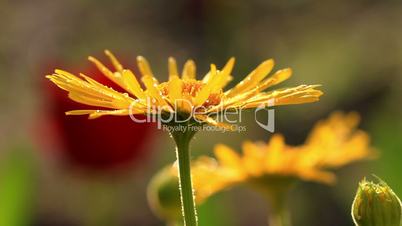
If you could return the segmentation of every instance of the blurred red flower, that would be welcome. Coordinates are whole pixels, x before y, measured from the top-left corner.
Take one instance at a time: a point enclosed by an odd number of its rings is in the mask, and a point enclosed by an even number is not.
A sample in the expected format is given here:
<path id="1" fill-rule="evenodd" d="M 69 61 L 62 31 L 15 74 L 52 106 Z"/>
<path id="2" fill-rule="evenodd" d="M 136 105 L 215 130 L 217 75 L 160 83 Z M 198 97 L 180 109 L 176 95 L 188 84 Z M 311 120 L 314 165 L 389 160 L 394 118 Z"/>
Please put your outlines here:
<path id="1" fill-rule="evenodd" d="M 61 156 L 62 161 L 71 165 L 87 170 L 111 170 L 125 168 L 141 162 L 145 157 L 150 148 L 149 141 L 151 137 L 155 135 L 155 128 L 145 123 L 135 123 L 127 116 L 116 117 L 110 116 L 105 116 L 92 121 L 85 116 L 66 116 L 64 112 L 74 109 L 91 109 L 87 106 L 76 103 L 66 97 L 64 91 L 47 81 L 41 81 L 45 102 L 45 113 L 43 121 L 39 125 L 41 133 L 35 136 L 37 137 L 41 136 L 40 143 L 55 150 L 55 144 L 62 150 Z M 122 91 L 119 87 L 102 75 L 95 67 L 92 66 L 83 73 L 88 75 L 100 82 L 117 90 Z"/>

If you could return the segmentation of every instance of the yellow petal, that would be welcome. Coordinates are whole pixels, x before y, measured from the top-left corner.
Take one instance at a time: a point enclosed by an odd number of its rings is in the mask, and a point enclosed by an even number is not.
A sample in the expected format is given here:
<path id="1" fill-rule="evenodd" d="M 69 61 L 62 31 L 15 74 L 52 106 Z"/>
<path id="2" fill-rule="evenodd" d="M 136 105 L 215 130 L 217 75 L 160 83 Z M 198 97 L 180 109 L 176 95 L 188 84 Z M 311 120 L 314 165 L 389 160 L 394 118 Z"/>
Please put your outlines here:
<path id="1" fill-rule="evenodd" d="M 144 98 L 144 96 L 145 95 L 141 94 L 141 88 L 136 79 L 134 74 L 129 70 L 125 70 L 121 64 L 117 59 L 109 50 L 105 50 L 105 53 L 108 57 L 117 71 L 117 72 L 112 73 L 114 72 L 111 71 L 99 61 L 95 58 L 91 57 L 88 58 L 91 62 L 95 64 L 98 69 L 107 77 L 115 83 L 131 94 L 137 97 L 138 98 Z"/>
<path id="2" fill-rule="evenodd" d="M 73 93 L 69 93 L 68 96 L 71 99 L 76 102 L 87 105 L 92 106 L 108 108 L 117 108 L 113 103 L 109 101 L 105 101 L 101 99 L 92 98 L 92 97 L 80 94 Z"/>
<path id="3" fill-rule="evenodd" d="M 154 77 L 153 73 L 152 72 L 151 68 L 147 60 L 143 57 L 142 56 L 138 56 L 137 59 L 137 63 L 140 71 L 143 76 L 149 76 Z"/>
<path id="4" fill-rule="evenodd" d="M 196 66 L 194 61 L 190 59 L 189 61 L 188 59 L 184 65 L 182 75 L 182 79 L 187 79 L 185 80 L 194 79 L 196 78 Z"/>
<path id="5" fill-rule="evenodd" d="M 275 80 L 275 82 L 271 85 L 275 85 L 280 83 L 286 80 L 290 77 L 291 77 L 292 73 L 292 69 L 290 68 L 284 68 L 286 69 L 278 70 L 271 78 Z"/>
<path id="6" fill-rule="evenodd" d="M 316 181 L 322 183 L 328 184 L 329 185 L 333 185 L 336 181 L 336 177 L 334 173 L 328 171 L 310 170 L 301 170 L 299 175 L 303 180 L 310 181 Z"/>
<path id="7" fill-rule="evenodd" d="M 146 75 L 142 77 L 142 80 L 146 88 L 146 90 L 150 96 L 156 100 L 158 105 L 163 106 L 167 105 L 166 101 L 165 101 L 161 92 L 158 88 L 156 79 L 152 76 Z"/>
<path id="8" fill-rule="evenodd" d="M 272 69 L 274 65 L 274 60 L 270 59 L 263 62 L 244 79 L 239 83 L 232 89 L 226 92 L 227 97 L 231 97 L 254 88 L 261 81 L 265 78 Z"/>
<path id="9" fill-rule="evenodd" d="M 269 142 L 268 147 L 267 145 L 266 151 L 268 155 L 266 155 L 266 168 L 269 172 L 273 173 L 281 171 L 281 169 L 285 169 L 285 167 L 283 167 L 283 160 L 282 162 L 283 157 L 283 153 L 285 146 L 284 139 L 282 135 L 278 134 L 274 134 Z"/>
<path id="10" fill-rule="evenodd" d="M 226 64 L 222 70 L 222 74 L 223 73 L 227 75 L 230 75 L 233 69 L 235 62 L 235 58 L 233 57 L 231 57 Z"/>
<path id="11" fill-rule="evenodd" d="M 60 70 L 54 70 L 59 74 L 55 74 L 46 77 L 49 79 L 61 88 L 69 92 L 72 92 L 78 95 L 81 95 L 97 99 L 111 101 L 115 99 L 121 99 L 119 100 L 127 99 L 131 101 L 131 98 L 111 89 L 82 74 L 80 75 L 88 81 L 85 81 L 67 72 Z"/>
<path id="12" fill-rule="evenodd" d="M 263 104 L 265 105 L 274 106 L 293 104 L 306 103 L 313 102 L 317 101 L 322 94 L 322 91 L 314 89 L 320 85 L 301 85 L 299 86 L 280 90 L 276 90 L 272 92 L 267 93 L 263 93 L 247 100 L 245 100 L 242 106 L 244 108 L 254 108 L 259 106 Z"/>
<path id="13" fill-rule="evenodd" d="M 208 98 L 211 93 L 211 85 L 212 85 L 217 73 L 216 66 L 213 64 L 211 64 L 210 75 L 211 73 L 211 78 L 201 89 L 197 94 L 194 100 L 194 105 L 197 106 L 201 106 Z"/>
<path id="14" fill-rule="evenodd" d="M 257 145 L 249 141 L 244 141 L 242 149 L 244 154 L 243 161 L 244 166 L 247 171 L 250 175 L 257 176 L 261 175 L 264 171 L 263 158 L 263 153 Z"/>
<path id="15" fill-rule="evenodd" d="M 286 68 L 286 69 L 279 70 L 273 75 L 269 78 L 263 81 L 258 87 L 258 91 L 262 91 L 270 87 L 280 83 L 286 80 L 292 75 L 292 71 L 290 68 Z"/>
<path id="16" fill-rule="evenodd" d="M 227 146 L 222 144 L 217 144 L 214 149 L 214 153 L 217 158 L 217 159 L 222 166 L 224 167 L 236 169 L 241 169 L 241 160 L 239 154 L 235 152 L 235 151 Z"/>
<path id="17" fill-rule="evenodd" d="M 88 60 L 91 62 L 97 67 L 99 71 L 100 71 L 108 78 L 112 81 L 119 85 L 119 86 L 123 86 L 122 85 L 118 79 L 116 79 L 114 73 L 111 71 L 104 65 L 98 60 L 95 58 L 89 55 Z"/>
<path id="18" fill-rule="evenodd" d="M 63 70 L 57 69 L 55 69 L 55 73 L 59 75 L 59 76 L 63 76 L 63 78 L 70 79 L 76 81 L 80 81 L 82 80 L 73 74 Z"/>
<path id="19" fill-rule="evenodd" d="M 180 77 L 174 76 L 168 83 L 168 89 L 169 93 L 168 94 L 172 104 L 175 104 L 175 101 L 178 100 L 182 99 L 182 89 L 183 83 L 181 79 L 178 78 Z"/>
<path id="20" fill-rule="evenodd" d="M 85 115 L 93 113 L 99 110 L 71 110 L 73 111 L 68 111 L 64 114 L 69 115 Z"/>
<path id="21" fill-rule="evenodd" d="M 233 57 L 229 59 L 229 60 L 222 70 L 223 71 L 218 72 L 218 74 L 214 77 L 216 78 L 212 81 L 211 88 L 211 92 L 217 92 L 219 91 L 231 80 L 231 76 L 230 75 L 234 66 L 235 60 Z"/>
<path id="22" fill-rule="evenodd" d="M 121 93 L 116 91 L 111 88 L 106 86 L 87 76 L 82 73 L 80 73 L 80 76 L 84 78 L 92 87 L 87 85 L 86 84 L 86 89 L 91 90 L 92 90 L 98 94 L 95 96 L 102 97 L 100 96 L 106 95 L 108 98 L 105 99 L 123 99 L 128 98 Z"/>
<path id="23" fill-rule="evenodd" d="M 89 115 L 89 119 L 93 119 L 98 118 L 102 116 L 108 115 L 119 116 L 126 116 L 130 114 L 130 113 L 131 112 L 127 109 L 122 109 L 118 110 L 75 110 L 66 112 L 66 115 L 84 115 L 88 114 Z M 143 114 L 143 112 L 134 112 L 136 111 L 132 112 L 131 113 L 136 114 Z"/>
<path id="24" fill-rule="evenodd" d="M 133 74 L 131 70 L 123 70 L 122 73 L 122 77 L 127 90 L 128 91 L 133 95 L 137 97 L 137 98 L 144 99 L 146 98 L 146 96 L 144 92 L 134 74 Z"/>
<path id="25" fill-rule="evenodd" d="M 178 79 L 178 73 L 177 64 L 175 58 L 171 57 L 169 57 L 168 62 L 169 76 L 169 80 L 173 80 L 172 79 L 177 77 Z"/>
<path id="26" fill-rule="evenodd" d="M 124 68 L 123 67 L 121 64 L 117 59 L 109 50 L 106 50 L 104 51 L 105 53 L 108 57 L 117 71 L 122 72 Z"/>

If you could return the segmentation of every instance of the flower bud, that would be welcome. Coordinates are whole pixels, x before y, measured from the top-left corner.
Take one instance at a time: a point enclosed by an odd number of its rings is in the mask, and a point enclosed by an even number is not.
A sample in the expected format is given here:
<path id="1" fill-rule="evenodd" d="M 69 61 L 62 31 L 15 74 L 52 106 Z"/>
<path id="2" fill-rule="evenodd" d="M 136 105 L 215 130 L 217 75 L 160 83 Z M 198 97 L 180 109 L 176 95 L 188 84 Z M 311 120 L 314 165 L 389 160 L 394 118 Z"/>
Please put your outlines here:
<path id="1" fill-rule="evenodd" d="M 179 185 L 178 178 L 174 172 L 175 168 L 170 166 L 167 166 L 158 172 L 151 180 L 148 186 L 147 192 L 149 205 L 154 214 L 164 221 L 169 225 L 178 225 L 182 220 L 180 199 L 180 195 L 178 187 Z"/>
<path id="2" fill-rule="evenodd" d="M 352 215 L 354 222 L 356 226 L 401 226 L 401 201 L 388 185 L 384 182 L 379 179 L 379 183 L 374 183 L 365 179 L 360 182 L 352 207 Z"/>

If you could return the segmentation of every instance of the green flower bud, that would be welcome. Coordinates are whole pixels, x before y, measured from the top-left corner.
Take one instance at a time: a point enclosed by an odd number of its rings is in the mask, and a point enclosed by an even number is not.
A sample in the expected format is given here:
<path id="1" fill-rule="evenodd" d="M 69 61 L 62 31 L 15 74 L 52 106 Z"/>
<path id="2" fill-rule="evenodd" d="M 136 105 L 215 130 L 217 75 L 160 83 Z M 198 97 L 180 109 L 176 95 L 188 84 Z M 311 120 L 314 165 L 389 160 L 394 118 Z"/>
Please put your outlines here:
<path id="1" fill-rule="evenodd" d="M 379 183 L 374 183 L 365 179 L 360 182 L 352 207 L 352 215 L 354 222 L 356 226 L 401 226 L 401 211 L 402 213 L 401 205 L 401 201 L 388 185 L 386 183 L 379 179 Z"/>
<path id="2" fill-rule="evenodd" d="M 178 187 L 179 183 L 178 178 L 174 172 L 175 168 L 169 166 L 164 168 L 155 175 L 151 180 L 148 186 L 147 192 L 148 200 L 149 205 L 154 214 L 164 221 L 169 225 L 180 225 L 182 221 L 182 217 L 180 199 L 180 195 Z"/>

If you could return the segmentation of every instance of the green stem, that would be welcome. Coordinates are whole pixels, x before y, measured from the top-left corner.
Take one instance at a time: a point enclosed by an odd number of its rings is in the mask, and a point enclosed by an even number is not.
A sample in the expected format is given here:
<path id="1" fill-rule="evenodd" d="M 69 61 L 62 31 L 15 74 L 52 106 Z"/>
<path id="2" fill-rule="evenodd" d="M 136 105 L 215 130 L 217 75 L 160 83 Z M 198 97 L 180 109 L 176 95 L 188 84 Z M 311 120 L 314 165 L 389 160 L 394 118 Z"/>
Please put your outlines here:
<path id="1" fill-rule="evenodd" d="M 190 157 L 191 155 L 189 147 L 190 141 L 195 132 L 187 129 L 191 129 L 188 126 L 186 131 L 181 131 L 173 132 L 172 135 L 176 143 L 176 154 L 178 162 L 179 178 L 179 186 L 180 194 L 181 198 L 182 212 L 184 219 L 184 226 L 197 226 L 197 219 L 193 191 L 191 175 L 191 161 Z"/>
<path id="2" fill-rule="evenodd" d="M 269 220 L 269 226 L 291 226 L 291 224 L 290 215 L 286 205 L 286 194 L 281 193 L 277 193 L 275 194 L 271 194 L 269 197 L 270 202 L 271 206 L 271 213 L 270 211 L 268 222 Z"/>
<path id="3" fill-rule="evenodd" d="M 275 176 L 269 175 L 264 176 L 255 178 L 251 178 L 249 181 L 253 188 L 260 192 L 266 199 L 271 208 L 268 216 L 268 220 L 269 226 L 292 226 L 289 211 L 286 204 L 287 200 L 288 194 L 293 185 L 295 181 L 292 177 Z"/>
<path id="4" fill-rule="evenodd" d="M 295 182 L 294 177 L 289 177 L 270 175 L 269 174 L 254 178 L 250 178 L 248 182 L 252 187 L 258 191 L 266 198 L 267 202 L 270 206 L 270 212 L 268 215 L 268 220 L 269 226 L 291 226 L 290 214 L 286 204 L 288 195 L 289 192 Z"/>

